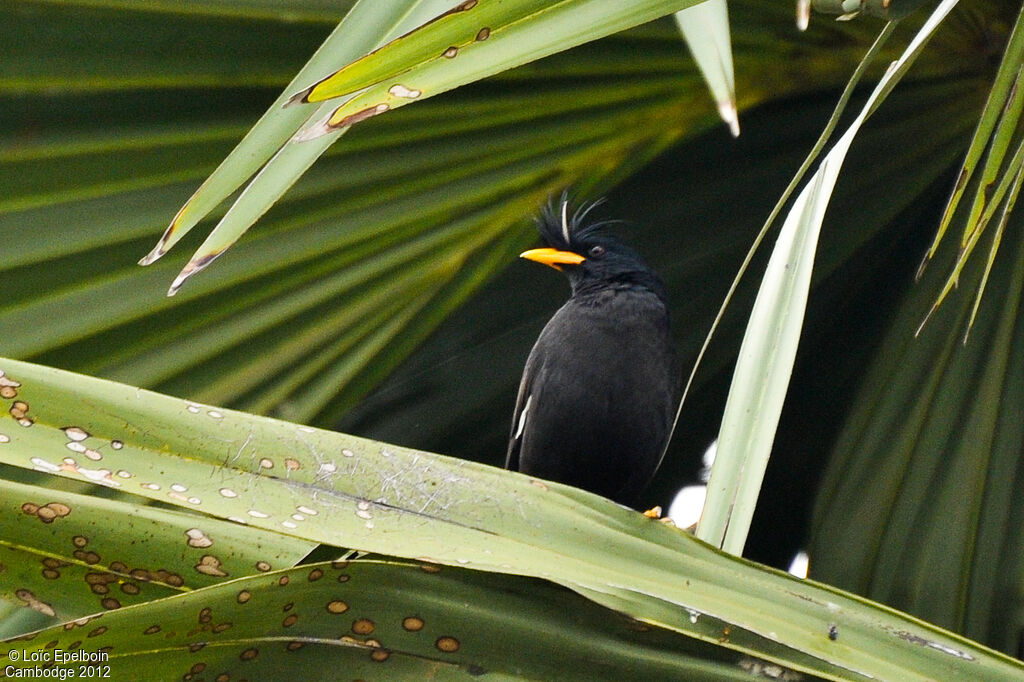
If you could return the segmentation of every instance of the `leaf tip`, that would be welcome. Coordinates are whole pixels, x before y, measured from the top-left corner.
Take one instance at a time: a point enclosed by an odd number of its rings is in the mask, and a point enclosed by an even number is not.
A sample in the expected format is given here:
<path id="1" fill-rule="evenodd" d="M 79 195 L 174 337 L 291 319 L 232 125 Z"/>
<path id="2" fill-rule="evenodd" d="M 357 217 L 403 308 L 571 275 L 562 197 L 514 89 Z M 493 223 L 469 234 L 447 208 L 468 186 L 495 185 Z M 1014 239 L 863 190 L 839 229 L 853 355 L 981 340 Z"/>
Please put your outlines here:
<path id="1" fill-rule="evenodd" d="M 914 333 L 914 338 L 918 338 L 926 325 L 936 311 L 939 305 L 933 305 L 923 319 Z"/>
<path id="2" fill-rule="evenodd" d="M 310 86 L 297 92 L 291 96 L 282 104 L 282 108 L 286 108 L 298 105 L 309 103 L 309 96 L 315 86 Z"/>
<path id="3" fill-rule="evenodd" d="M 187 225 L 182 229 L 182 222 L 196 195 L 194 194 L 192 198 L 181 207 L 172 220 L 157 243 L 150 252 L 137 262 L 142 266 L 147 266 L 155 262 L 165 255 L 171 246 L 187 232 L 191 225 Z"/>
<path id="4" fill-rule="evenodd" d="M 305 128 L 301 129 L 292 136 L 289 142 L 307 142 L 324 136 L 336 130 L 330 123 L 330 117 L 326 117 Z"/>
<path id="5" fill-rule="evenodd" d="M 150 252 L 138 261 L 138 265 L 147 266 L 153 263 L 163 256 L 167 252 L 163 247 L 163 241 L 157 245 Z"/>
<path id="6" fill-rule="evenodd" d="M 796 7 L 796 25 L 799 31 L 806 31 L 809 25 L 811 10 L 811 0 L 797 0 Z"/>
<path id="7" fill-rule="evenodd" d="M 728 125 L 729 130 L 732 137 L 737 138 L 740 134 L 740 129 L 737 108 L 733 99 L 723 100 L 718 102 L 718 108 L 720 116 L 724 122 Z"/>
<path id="8" fill-rule="evenodd" d="M 928 265 L 931 261 L 933 254 L 932 250 L 928 249 L 918 266 L 916 270 L 914 278 L 915 282 L 919 282 L 921 279 Z"/>
<path id="9" fill-rule="evenodd" d="M 181 288 L 188 279 L 200 271 L 204 269 L 222 253 L 216 252 L 199 257 L 195 257 L 186 264 L 175 278 L 167 292 L 167 297 L 173 297 Z"/>

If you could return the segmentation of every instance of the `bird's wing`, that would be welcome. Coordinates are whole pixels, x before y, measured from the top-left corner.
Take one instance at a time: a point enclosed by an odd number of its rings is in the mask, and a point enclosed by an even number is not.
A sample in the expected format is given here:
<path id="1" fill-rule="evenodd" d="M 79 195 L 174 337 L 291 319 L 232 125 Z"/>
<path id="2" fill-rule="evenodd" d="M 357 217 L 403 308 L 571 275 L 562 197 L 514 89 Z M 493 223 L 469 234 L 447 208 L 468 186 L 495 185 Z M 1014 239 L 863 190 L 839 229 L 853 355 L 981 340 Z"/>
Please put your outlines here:
<path id="1" fill-rule="evenodd" d="M 533 382 L 534 369 L 536 352 L 532 352 L 527 361 L 522 378 L 519 389 L 511 426 L 510 436 L 505 468 L 514 471 L 519 471 L 519 458 L 523 433 L 532 403 L 531 386 Z"/>

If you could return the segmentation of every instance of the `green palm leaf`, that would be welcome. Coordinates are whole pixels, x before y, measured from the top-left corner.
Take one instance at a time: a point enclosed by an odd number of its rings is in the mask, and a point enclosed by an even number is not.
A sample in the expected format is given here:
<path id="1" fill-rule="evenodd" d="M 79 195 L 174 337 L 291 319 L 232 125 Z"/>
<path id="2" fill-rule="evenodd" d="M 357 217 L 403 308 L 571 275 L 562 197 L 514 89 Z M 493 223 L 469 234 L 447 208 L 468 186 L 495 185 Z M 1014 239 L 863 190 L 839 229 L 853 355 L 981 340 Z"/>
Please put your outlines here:
<path id="1" fill-rule="evenodd" d="M 530 576 L 557 582 L 597 602 L 641 621 L 831 679 L 930 679 L 959 659 L 979 679 L 1008 679 L 1024 668 L 969 641 L 824 586 L 798 580 L 721 553 L 682 532 L 586 492 L 481 465 L 193 403 L 95 379 L 13 361 L 3 361 L 5 384 L 10 387 L 0 455 L 7 464 L 44 470 L 74 480 L 97 481 L 127 493 L 227 519 L 250 528 L 342 546 L 492 572 Z M 161 602 L 152 602 L 153 616 L 140 610 L 131 623 L 165 628 Z M 202 602 L 198 630 L 223 622 L 233 629 L 237 619 L 219 615 L 206 622 Z M 65 457 L 69 437 L 99 457 Z M 265 637 L 266 619 L 257 618 L 240 626 Z M 228 605 L 248 582 L 215 593 Z M 253 640 L 232 638 L 232 661 Z M 832 645 L 831 627 L 842 634 L 843 646 Z M 263 580 L 257 596 L 273 584 Z M 258 560 L 252 573 L 264 570 Z"/>

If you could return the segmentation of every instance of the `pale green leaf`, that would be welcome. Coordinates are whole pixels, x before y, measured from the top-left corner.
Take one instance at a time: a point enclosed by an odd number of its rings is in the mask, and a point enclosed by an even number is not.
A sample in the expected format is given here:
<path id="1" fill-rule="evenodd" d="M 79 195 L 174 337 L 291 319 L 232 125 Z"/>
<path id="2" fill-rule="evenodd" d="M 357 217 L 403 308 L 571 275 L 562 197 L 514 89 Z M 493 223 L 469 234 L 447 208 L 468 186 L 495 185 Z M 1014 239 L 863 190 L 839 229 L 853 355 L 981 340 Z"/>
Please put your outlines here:
<path id="1" fill-rule="evenodd" d="M 676 13 L 675 19 L 714 98 L 720 115 L 734 137 L 739 135 L 740 130 L 736 105 L 735 82 L 726 0 L 708 0 Z"/>
<path id="2" fill-rule="evenodd" d="M 280 157 L 279 150 L 310 115 L 308 111 L 283 108 L 288 90 L 309 79 L 332 63 L 354 59 L 364 52 L 370 50 L 390 33 L 402 31 L 402 24 L 395 25 L 395 16 L 407 23 L 418 19 L 404 15 L 418 3 L 409 0 L 404 11 L 399 4 L 363 1 L 355 4 L 349 13 L 305 65 L 292 79 L 291 83 L 241 141 L 179 211 L 156 246 L 141 262 L 148 265 L 158 259 L 205 216 L 247 180 L 270 159 Z M 243 220 L 250 220 L 241 230 L 245 229 L 273 204 L 331 143 L 330 139 L 319 145 L 309 147 L 285 161 L 279 161 L 270 175 L 274 189 L 267 201 L 240 198 L 241 207 L 228 215 L 244 212 Z M 218 247 L 216 238 L 208 247 L 214 258 L 225 247 Z M 230 222 L 222 231 L 233 233 Z M 200 267 L 196 264 L 185 269 L 190 272 Z M 281 165 L 286 166 L 284 171 L 276 169 Z"/>
<path id="3" fill-rule="evenodd" d="M 696 535 L 736 555 L 742 552 L 761 487 L 788 387 L 802 326 L 818 237 L 828 202 L 849 148 L 863 123 L 893 89 L 948 12 L 956 5 L 956 0 L 943 2 L 919 31 L 899 59 L 890 66 L 853 123 L 832 148 L 817 171 L 798 196 L 781 231 L 754 304 L 739 355 L 719 433 L 717 454 L 708 485 L 707 497 Z"/>

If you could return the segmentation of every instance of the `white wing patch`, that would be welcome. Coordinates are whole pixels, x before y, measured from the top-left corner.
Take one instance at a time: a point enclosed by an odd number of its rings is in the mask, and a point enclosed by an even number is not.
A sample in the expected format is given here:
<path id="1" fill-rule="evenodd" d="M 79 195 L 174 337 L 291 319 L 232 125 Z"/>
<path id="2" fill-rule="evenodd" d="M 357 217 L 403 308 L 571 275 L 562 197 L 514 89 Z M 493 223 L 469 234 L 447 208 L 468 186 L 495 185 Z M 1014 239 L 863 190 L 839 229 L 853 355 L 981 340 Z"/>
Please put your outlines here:
<path id="1" fill-rule="evenodd" d="M 513 439 L 517 440 L 520 438 L 525 428 L 527 416 L 532 400 L 532 394 L 528 396 L 522 411 L 519 417 L 519 422 Z"/>

